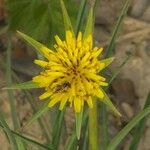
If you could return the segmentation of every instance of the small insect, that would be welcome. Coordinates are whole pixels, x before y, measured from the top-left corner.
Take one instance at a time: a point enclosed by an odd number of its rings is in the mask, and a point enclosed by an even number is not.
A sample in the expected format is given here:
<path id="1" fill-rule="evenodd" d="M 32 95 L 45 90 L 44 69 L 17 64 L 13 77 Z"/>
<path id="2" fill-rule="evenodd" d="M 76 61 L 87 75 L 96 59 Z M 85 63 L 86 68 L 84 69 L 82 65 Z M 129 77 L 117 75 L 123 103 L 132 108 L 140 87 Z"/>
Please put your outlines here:
<path id="1" fill-rule="evenodd" d="M 55 91 L 57 93 L 67 90 L 70 86 L 71 88 L 71 84 L 70 83 L 65 81 L 64 83 L 63 81 L 63 83 L 56 86 Z"/>

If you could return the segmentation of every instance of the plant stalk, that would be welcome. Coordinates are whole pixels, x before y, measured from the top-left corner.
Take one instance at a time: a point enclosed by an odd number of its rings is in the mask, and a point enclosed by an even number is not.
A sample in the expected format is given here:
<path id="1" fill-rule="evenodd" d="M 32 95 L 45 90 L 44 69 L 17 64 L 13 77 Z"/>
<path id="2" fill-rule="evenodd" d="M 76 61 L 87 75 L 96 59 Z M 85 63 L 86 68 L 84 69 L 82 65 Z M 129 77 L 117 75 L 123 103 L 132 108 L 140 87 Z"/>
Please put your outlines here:
<path id="1" fill-rule="evenodd" d="M 98 140 L 97 129 L 97 107 L 95 99 L 93 99 L 93 108 L 91 109 L 89 109 L 89 150 L 98 150 L 98 143 L 97 138 Z"/>

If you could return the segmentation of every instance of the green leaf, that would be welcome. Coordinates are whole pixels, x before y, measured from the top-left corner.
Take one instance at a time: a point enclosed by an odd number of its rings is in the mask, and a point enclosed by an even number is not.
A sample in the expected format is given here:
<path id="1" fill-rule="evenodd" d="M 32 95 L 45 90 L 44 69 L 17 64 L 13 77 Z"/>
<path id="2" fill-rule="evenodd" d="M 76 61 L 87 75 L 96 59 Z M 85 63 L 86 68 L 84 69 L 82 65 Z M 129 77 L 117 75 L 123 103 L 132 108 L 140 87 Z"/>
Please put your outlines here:
<path id="1" fill-rule="evenodd" d="M 58 149 L 60 139 L 62 126 L 63 122 L 63 120 L 65 112 L 65 107 L 64 109 L 60 111 L 61 110 L 57 110 L 57 116 L 53 127 L 53 131 L 52 136 L 53 136 L 52 140 L 52 144 L 53 144 L 56 150 L 57 150 L 57 147 Z"/>
<path id="2" fill-rule="evenodd" d="M 18 147 L 19 150 L 26 150 L 26 146 L 22 139 L 17 137 L 16 138 L 16 139 Z"/>
<path id="3" fill-rule="evenodd" d="M 20 123 L 18 117 L 18 113 L 17 115 L 15 100 L 14 93 L 12 91 L 8 90 L 8 92 L 9 102 L 11 110 L 11 115 L 13 123 L 13 126 L 15 130 L 19 130 L 20 128 Z M 9 87 L 12 83 L 11 68 L 11 58 L 12 42 L 12 38 L 11 40 L 12 35 L 10 33 L 9 36 L 7 51 L 6 64 L 5 68 L 6 66 L 6 74 L 7 84 Z M 25 149 L 25 145 L 24 144 L 21 140 L 16 139 L 17 145 L 18 145 L 18 149 L 22 148 L 23 150 Z"/>
<path id="4" fill-rule="evenodd" d="M 35 40 L 29 36 L 21 32 L 17 31 L 17 32 L 21 37 L 35 48 L 41 55 L 45 57 L 46 55 L 44 54 L 49 52 L 50 53 L 54 53 L 52 51 L 39 42 Z"/>
<path id="5" fill-rule="evenodd" d="M 93 14 L 93 7 L 91 7 L 89 13 L 87 21 L 86 28 L 85 26 L 84 38 L 88 37 L 89 35 L 93 35 L 93 27 L 94 23 Z"/>
<path id="6" fill-rule="evenodd" d="M 46 103 L 33 115 L 27 122 L 23 128 L 24 128 L 30 125 L 40 117 L 42 116 L 40 115 L 42 115 L 46 112 L 47 112 L 49 108 L 48 105 L 49 102 Z"/>
<path id="7" fill-rule="evenodd" d="M 139 142 L 140 144 L 141 135 L 142 137 L 146 124 L 146 120 L 147 122 L 148 117 L 146 117 L 142 119 L 136 127 L 135 131 L 133 132 L 135 132 L 133 138 L 133 139 L 130 145 L 129 150 L 137 150 L 138 146 Z M 149 93 L 146 100 L 144 107 L 144 109 L 148 107 L 149 105 L 150 107 L 150 91 Z"/>
<path id="8" fill-rule="evenodd" d="M 26 89 L 39 88 L 38 84 L 32 81 L 28 81 L 26 82 L 17 84 L 11 85 L 8 87 L 2 88 L 5 89 Z"/>
<path id="9" fill-rule="evenodd" d="M 107 105 L 109 109 L 111 109 L 116 115 L 121 116 L 120 112 L 117 110 L 107 95 L 103 89 L 101 89 L 104 94 L 104 97 L 101 101 Z"/>
<path id="10" fill-rule="evenodd" d="M 102 129 L 103 142 L 102 143 L 103 149 L 106 149 L 106 147 L 109 141 L 107 140 L 109 140 L 108 129 L 108 121 L 107 117 L 108 118 L 106 105 L 102 103 L 101 105 L 100 112 L 102 120 L 102 126 L 101 124 L 102 128 Z M 117 76 L 121 71 L 124 66 L 128 61 L 130 59 L 131 55 L 128 55 L 126 59 L 117 67 L 112 75 L 112 76 L 109 81 L 108 84 L 108 88 L 112 82 Z"/>
<path id="11" fill-rule="evenodd" d="M 121 12 L 116 24 L 116 25 L 113 31 L 109 45 L 106 51 L 106 57 L 109 56 L 111 55 L 109 54 L 111 54 L 114 47 L 114 44 L 118 33 L 124 18 L 127 12 L 131 2 L 133 1 L 131 0 L 126 0 L 126 1 Z"/>
<path id="12" fill-rule="evenodd" d="M 107 67 L 110 63 L 111 64 L 114 59 L 114 57 L 110 57 L 112 58 L 103 59 L 105 60 L 100 60 L 101 63 L 104 63 L 104 65 L 101 69 L 100 67 L 100 71 Z"/>
<path id="13" fill-rule="evenodd" d="M 67 142 L 65 146 L 65 150 L 76 150 L 77 148 L 78 141 L 77 143 L 78 140 L 77 139 L 76 128 L 74 128 L 73 132 L 71 136 L 72 137 L 69 137 Z M 87 123 L 88 121 L 88 114 L 86 110 L 83 114 L 83 120 L 82 127 L 83 127 L 89 123 Z"/>
<path id="14" fill-rule="evenodd" d="M 70 30 L 68 31 L 72 31 L 72 33 L 74 33 L 73 29 L 70 18 L 69 17 L 68 13 L 63 0 L 60 0 L 61 8 L 62 10 L 64 23 L 65 29 L 66 31 Z"/>
<path id="15" fill-rule="evenodd" d="M 8 17 L 9 29 L 9 30 L 14 31 L 18 30 L 23 32 L 31 36 L 35 39 L 42 42 L 42 43 L 46 43 L 48 45 L 53 45 L 54 43 L 54 39 L 53 37 L 57 34 L 63 37 L 64 33 L 62 32 L 64 28 L 63 24 L 62 13 L 59 0 L 32 0 L 7 0 L 7 9 L 9 13 Z M 76 1 L 72 0 L 65 0 L 66 8 L 67 6 L 68 13 L 71 17 L 71 21 L 75 24 L 77 12 L 78 4 Z M 74 6 L 74 9 L 72 9 L 72 6 Z"/>
<path id="16" fill-rule="evenodd" d="M 82 121 L 83 111 L 82 109 L 80 113 L 76 113 L 75 115 L 76 121 L 76 132 L 77 138 L 79 141 L 81 132 Z"/>
<path id="17" fill-rule="evenodd" d="M 138 122 L 142 119 L 149 114 L 150 114 L 150 106 L 146 108 L 138 113 L 125 127 L 115 136 L 109 144 L 106 150 L 116 150 L 116 149 L 119 144 L 131 130 L 134 126 L 135 127 Z"/>
<path id="18" fill-rule="evenodd" d="M 8 131 L 9 130 L 11 133 L 11 134 L 16 137 L 21 139 L 27 143 L 31 143 L 37 146 L 38 147 L 49 150 L 54 150 L 54 148 L 50 143 L 49 146 L 44 145 L 36 141 L 22 135 L 12 130 L 7 126 L 3 126 L 4 125 L 0 123 L 0 127 L 4 130 L 6 130 L 4 128 L 6 127 Z M 16 139 L 14 137 L 12 138 Z M 17 150 L 16 148 L 15 150 Z"/>
<path id="19" fill-rule="evenodd" d="M 69 139 L 66 145 L 65 146 L 65 150 L 74 150 L 75 149 L 76 150 L 77 145 L 76 147 L 77 143 L 76 131 L 75 130 L 72 134 L 72 135 Z"/>
<path id="20" fill-rule="evenodd" d="M 0 113 L 0 124 L 4 131 L 7 135 L 9 139 L 11 146 L 12 150 L 18 150 L 17 143 L 15 138 L 8 126 L 6 122 L 2 113 L 1 111 Z"/>
<path id="21" fill-rule="evenodd" d="M 109 83 L 108 88 L 109 86 L 112 82 L 117 76 L 121 71 L 124 66 L 128 61 L 131 57 L 131 55 L 128 55 L 126 59 L 117 67 L 114 73 L 113 73 L 111 78 L 110 79 L 108 85 Z"/>
<path id="22" fill-rule="evenodd" d="M 77 37 L 78 32 L 82 29 L 81 28 L 82 25 L 85 12 L 85 11 L 87 0 L 81 0 L 80 5 L 80 7 L 78 13 L 76 24 L 76 26 L 75 30 L 76 28 L 75 33 Z"/>

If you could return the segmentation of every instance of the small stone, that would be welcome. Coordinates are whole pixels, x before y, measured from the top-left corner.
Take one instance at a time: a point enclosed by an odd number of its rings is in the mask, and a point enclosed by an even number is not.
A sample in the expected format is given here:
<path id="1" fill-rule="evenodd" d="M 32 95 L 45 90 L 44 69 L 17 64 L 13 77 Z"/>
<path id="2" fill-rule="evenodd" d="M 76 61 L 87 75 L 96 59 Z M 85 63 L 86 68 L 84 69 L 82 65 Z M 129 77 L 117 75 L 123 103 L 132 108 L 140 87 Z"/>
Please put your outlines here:
<path id="1" fill-rule="evenodd" d="M 121 105 L 122 108 L 126 115 L 129 119 L 133 117 L 134 113 L 132 108 L 131 105 L 130 105 L 127 103 L 123 102 Z"/>
<path id="2" fill-rule="evenodd" d="M 142 16 L 144 12 L 148 5 L 149 1 L 150 0 L 134 0 L 133 3 L 131 11 L 131 15 L 132 17 L 136 17 L 137 18 Z"/>
<path id="3" fill-rule="evenodd" d="M 142 20 L 149 22 L 150 22 L 150 6 L 149 6 L 144 13 L 142 17 Z"/>

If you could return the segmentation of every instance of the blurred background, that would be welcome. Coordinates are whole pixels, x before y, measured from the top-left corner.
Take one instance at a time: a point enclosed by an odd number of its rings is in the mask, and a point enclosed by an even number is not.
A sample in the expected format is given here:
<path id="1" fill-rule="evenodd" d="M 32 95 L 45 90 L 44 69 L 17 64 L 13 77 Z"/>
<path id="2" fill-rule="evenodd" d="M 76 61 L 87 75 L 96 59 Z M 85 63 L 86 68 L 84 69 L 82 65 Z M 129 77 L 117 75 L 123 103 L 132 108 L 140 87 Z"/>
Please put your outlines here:
<path id="1" fill-rule="evenodd" d="M 110 112 L 109 119 L 109 132 L 111 136 L 114 136 L 118 131 L 124 127 L 133 116 L 142 109 L 148 93 L 150 90 L 150 0 L 133 0 L 131 5 L 124 20 L 112 54 L 115 58 L 115 60 L 108 70 L 108 76 L 117 67 L 126 59 L 130 52 L 131 56 L 116 79 L 114 80 L 109 89 L 109 94 L 111 99 L 123 115 L 123 119 L 115 118 Z M 54 43 L 54 35 L 64 36 L 64 30 L 59 1 L 39 0 L 0 0 L 0 88 L 5 87 L 8 82 L 5 75 L 5 65 L 6 51 L 11 38 L 11 44 L 12 52 L 11 56 L 12 64 L 12 69 L 17 75 L 20 81 L 24 81 L 31 80 L 32 76 L 38 74 L 39 68 L 33 64 L 33 59 L 37 57 L 35 51 L 17 36 L 16 31 L 17 30 L 21 31 L 29 35 L 51 48 Z M 112 32 L 122 8 L 125 3 L 125 0 L 101 0 L 97 2 L 94 35 L 95 44 L 101 47 L 104 47 L 104 53 L 109 42 Z M 16 100 L 17 111 L 19 115 L 19 119 L 22 124 L 31 116 L 32 112 L 31 106 L 26 100 L 26 96 L 20 91 L 14 91 L 14 93 Z M 0 90 L 0 108 L 5 114 L 9 125 L 11 126 L 12 124 L 10 109 L 7 91 L 3 90 Z M 139 146 L 139 150 L 150 150 L 150 120 L 148 120 Z M 71 0 L 69 1 L 66 0 L 65 3 L 73 24 L 75 26 L 78 9 L 80 1 Z M 45 140 L 41 134 L 38 123 L 35 123 L 24 132 L 39 141 L 43 141 Z M 68 108 L 68 115 L 65 116 L 65 120 L 68 120 L 67 129 L 68 135 L 71 135 L 74 121 L 71 111 Z M 4 145 L 0 149 L 5 150 L 9 150 L 9 145 L 3 132 L 0 128 L 0 145 Z M 131 135 L 129 135 L 120 146 L 120 149 L 128 150 L 128 144 L 131 140 Z M 38 103 L 39 91 L 35 90 L 30 91 L 34 96 L 37 102 Z M 63 144 L 60 144 L 60 149 L 63 149 Z M 84 12 L 87 13 L 88 9 Z M 44 121 L 47 121 L 46 117 Z M 90 6 L 90 0 L 89 1 Z"/>

